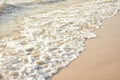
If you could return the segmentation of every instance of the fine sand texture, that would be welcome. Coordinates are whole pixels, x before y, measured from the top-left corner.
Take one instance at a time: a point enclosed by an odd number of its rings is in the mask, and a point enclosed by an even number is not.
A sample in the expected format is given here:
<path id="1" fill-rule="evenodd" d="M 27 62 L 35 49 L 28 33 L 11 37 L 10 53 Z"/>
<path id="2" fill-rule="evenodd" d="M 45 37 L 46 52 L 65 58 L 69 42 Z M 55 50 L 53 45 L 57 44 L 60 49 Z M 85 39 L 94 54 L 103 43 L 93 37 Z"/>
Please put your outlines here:
<path id="1" fill-rule="evenodd" d="M 100 29 L 96 30 L 96 32 L 98 35 L 98 37 L 93 39 L 90 39 L 86 41 L 86 45 L 87 49 L 79 56 L 79 58 L 74 61 L 68 66 L 60 71 L 59 73 L 54 76 L 52 80 L 120 80 L 120 13 L 117 14 L 117 15 L 105 21 L 103 25 Z"/>

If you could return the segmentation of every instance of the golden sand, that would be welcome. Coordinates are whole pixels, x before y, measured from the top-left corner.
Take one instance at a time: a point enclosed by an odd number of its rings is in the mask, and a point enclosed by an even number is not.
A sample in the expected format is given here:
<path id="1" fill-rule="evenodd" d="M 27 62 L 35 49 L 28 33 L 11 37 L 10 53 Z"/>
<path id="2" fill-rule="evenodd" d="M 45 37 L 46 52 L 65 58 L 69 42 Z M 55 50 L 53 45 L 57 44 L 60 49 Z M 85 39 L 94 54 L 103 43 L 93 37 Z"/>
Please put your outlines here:
<path id="1" fill-rule="evenodd" d="M 87 49 L 80 55 L 78 59 L 74 61 L 67 67 L 63 69 L 56 75 L 54 77 L 52 80 L 120 80 L 120 21 L 120 13 L 114 17 L 107 20 L 105 22 L 101 28 L 102 29 L 97 30 L 96 32 L 99 36 L 96 38 L 88 40 L 86 46 L 87 44 Z"/>

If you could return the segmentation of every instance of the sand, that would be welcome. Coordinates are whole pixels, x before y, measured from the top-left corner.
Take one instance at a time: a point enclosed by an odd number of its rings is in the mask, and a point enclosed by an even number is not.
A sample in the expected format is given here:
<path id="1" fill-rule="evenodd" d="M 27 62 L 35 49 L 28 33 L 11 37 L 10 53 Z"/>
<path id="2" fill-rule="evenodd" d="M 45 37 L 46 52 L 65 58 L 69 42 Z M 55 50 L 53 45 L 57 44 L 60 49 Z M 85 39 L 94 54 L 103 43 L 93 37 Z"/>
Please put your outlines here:
<path id="1" fill-rule="evenodd" d="M 86 41 L 86 45 L 87 49 L 79 56 L 79 58 L 74 61 L 68 66 L 67 67 L 62 69 L 59 73 L 54 76 L 52 80 L 120 80 L 120 21 L 120 13 L 117 14 L 117 15 L 111 18 L 106 20 L 103 25 L 100 29 L 96 30 L 96 32 L 98 35 L 98 37 L 93 39 L 90 39 Z"/>

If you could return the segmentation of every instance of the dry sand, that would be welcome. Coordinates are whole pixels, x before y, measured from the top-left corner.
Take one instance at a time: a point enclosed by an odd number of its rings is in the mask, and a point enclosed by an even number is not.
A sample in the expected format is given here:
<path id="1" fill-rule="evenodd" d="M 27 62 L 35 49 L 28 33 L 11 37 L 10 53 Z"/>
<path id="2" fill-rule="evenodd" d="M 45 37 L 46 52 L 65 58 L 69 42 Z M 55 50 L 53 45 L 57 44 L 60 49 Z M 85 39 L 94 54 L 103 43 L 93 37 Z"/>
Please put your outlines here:
<path id="1" fill-rule="evenodd" d="M 116 16 L 109 19 L 105 21 L 105 22 L 101 28 L 95 32 L 99 35 L 97 38 L 87 40 L 86 45 L 87 43 L 87 48 L 79 57 L 79 58 L 72 62 L 70 65 L 63 69 L 56 75 L 54 77 L 52 80 L 120 80 L 120 14 L 119 12 Z"/>

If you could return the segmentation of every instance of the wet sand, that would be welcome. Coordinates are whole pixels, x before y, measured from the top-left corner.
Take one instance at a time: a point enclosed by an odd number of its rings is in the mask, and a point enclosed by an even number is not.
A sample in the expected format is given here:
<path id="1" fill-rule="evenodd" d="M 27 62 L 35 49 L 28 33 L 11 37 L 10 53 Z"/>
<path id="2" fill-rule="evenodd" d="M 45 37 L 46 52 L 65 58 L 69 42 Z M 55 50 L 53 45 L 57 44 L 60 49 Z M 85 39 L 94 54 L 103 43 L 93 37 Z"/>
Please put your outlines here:
<path id="1" fill-rule="evenodd" d="M 117 14 L 117 15 L 105 21 L 103 25 L 100 29 L 96 30 L 96 32 L 98 35 L 98 37 L 93 39 L 90 39 L 86 41 L 86 45 L 87 49 L 79 56 L 79 58 L 74 61 L 68 66 L 67 67 L 62 69 L 59 73 L 54 76 L 52 80 L 120 80 L 120 21 L 120 13 Z"/>

